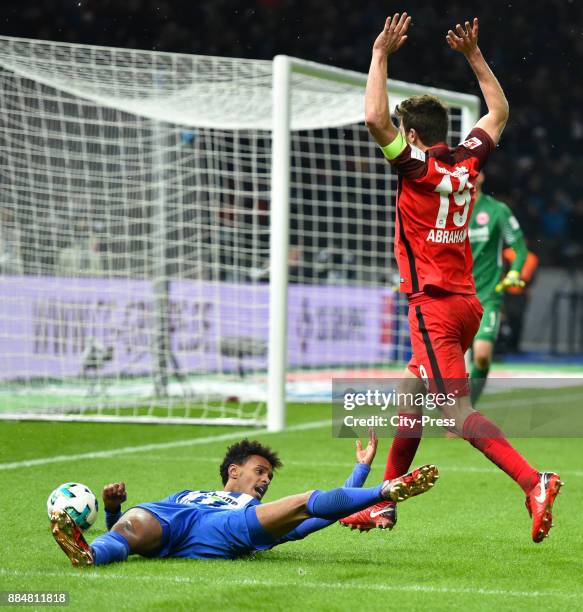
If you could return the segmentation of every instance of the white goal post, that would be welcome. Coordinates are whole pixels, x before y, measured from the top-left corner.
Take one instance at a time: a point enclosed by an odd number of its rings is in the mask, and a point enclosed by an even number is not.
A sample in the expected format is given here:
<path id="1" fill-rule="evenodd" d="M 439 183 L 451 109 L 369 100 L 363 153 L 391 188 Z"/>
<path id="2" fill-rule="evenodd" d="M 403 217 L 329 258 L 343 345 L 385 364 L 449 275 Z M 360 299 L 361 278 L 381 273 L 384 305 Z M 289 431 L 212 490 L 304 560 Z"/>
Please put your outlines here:
<path id="1" fill-rule="evenodd" d="M 293 95 L 291 75 L 295 74 L 356 88 L 361 98 L 367 79 L 367 75 L 281 55 L 275 57 L 273 63 L 273 116 L 272 139 L 271 234 L 271 249 L 270 329 L 268 383 L 268 427 L 270 431 L 279 431 L 285 427 L 287 348 L 287 329 L 288 313 L 287 309 L 289 213 L 290 207 L 289 195 L 290 187 L 291 155 L 290 142 L 291 116 L 290 101 Z M 434 94 L 447 103 L 460 108 L 461 135 L 467 134 L 478 118 L 481 101 L 475 96 L 389 80 L 392 108 L 407 97 L 424 94 Z M 363 114 L 358 119 L 363 122 Z"/>
<path id="2" fill-rule="evenodd" d="M 331 375 L 372 371 L 406 359 L 409 340 L 401 301 L 392 288 L 392 240 L 395 179 L 362 125 L 365 75 L 281 55 L 274 62 L 152 52 L 0 37 L 0 408 L 0 419 L 28 419 L 267 426 L 271 432 L 284 428 L 286 401 L 329 400 Z M 451 143 L 461 140 L 479 116 L 478 97 L 391 80 L 391 104 L 420 93 L 433 93 L 449 104 Z"/>

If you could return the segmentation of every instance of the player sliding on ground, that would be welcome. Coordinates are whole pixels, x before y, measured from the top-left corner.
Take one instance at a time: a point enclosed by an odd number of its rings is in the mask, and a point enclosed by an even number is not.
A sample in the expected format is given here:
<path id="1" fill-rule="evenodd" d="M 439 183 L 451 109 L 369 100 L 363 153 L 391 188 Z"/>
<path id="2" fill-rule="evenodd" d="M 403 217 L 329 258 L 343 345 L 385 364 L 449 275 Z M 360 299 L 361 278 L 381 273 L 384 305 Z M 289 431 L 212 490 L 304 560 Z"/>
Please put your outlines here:
<path id="1" fill-rule="evenodd" d="M 396 503 L 429 490 L 439 477 L 435 465 L 426 465 L 404 476 L 384 482 L 373 488 L 363 488 L 377 449 L 377 437 L 371 432 L 367 446 L 363 450 L 358 440 L 356 455 L 357 462 L 344 487 L 328 491 L 310 491 L 261 505 L 273 477 L 274 470 L 282 466 L 277 453 L 255 441 L 244 440 L 230 447 L 220 467 L 220 472 L 224 488 L 220 491 L 198 491 L 188 490 L 173 494 L 158 502 L 140 504 L 121 515 L 121 505 L 126 499 L 125 484 L 117 483 L 103 487 L 103 497 L 108 533 L 98 537 L 89 546 L 74 520 L 63 510 L 54 511 L 51 516 L 51 529 L 54 537 L 74 566 L 102 565 L 125 560 L 132 554 L 158 558 L 175 557 L 202 559 L 232 559 L 294 540 L 299 540 L 345 516 L 382 500 L 390 500 Z"/>
<path id="2" fill-rule="evenodd" d="M 525 492 L 527 508 L 532 517 L 532 539 L 538 543 L 546 537 L 552 524 L 552 507 L 562 483 L 557 473 L 537 471 L 512 447 L 500 429 L 471 406 L 464 356 L 478 330 L 483 310 L 477 298 L 472 273 L 472 257 L 468 234 L 468 225 L 475 197 L 476 180 L 482 167 L 497 145 L 509 114 L 507 101 L 500 85 L 478 48 L 478 19 L 449 31 L 445 38 L 452 49 L 464 55 L 478 80 L 488 111 L 477 123 L 463 143 L 454 148 L 447 147 L 448 111 L 436 97 L 424 95 L 405 100 L 396 109 L 401 128 L 394 125 L 390 115 L 387 88 L 388 57 L 402 47 L 406 40 L 411 18 L 404 13 L 387 18 L 383 30 L 374 42 L 365 96 L 365 119 L 370 132 L 397 173 L 399 182 L 396 211 L 395 252 L 400 275 L 401 291 L 408 295 L 410 328 L 413 354 L 399 388 L 400 392 L 414 395 L 424 391 L 423 381 L 432 393 L 453 393 L 457 400 L 441 407 L 445 417 L 455 421 L 455 431 L 514 479 Z M 416 453 L 422 431 L 419 418 L 415 430 L 398 428 L 388 456 L 385 479 L 407 471 Z M 393 527 L 396 521 L 396 509 L 390 499 L 345 519 L 341 523 L 362 530 Z M 421 407 L 400 405 L 400 413 L 411 418 L 420 417 Z"/>

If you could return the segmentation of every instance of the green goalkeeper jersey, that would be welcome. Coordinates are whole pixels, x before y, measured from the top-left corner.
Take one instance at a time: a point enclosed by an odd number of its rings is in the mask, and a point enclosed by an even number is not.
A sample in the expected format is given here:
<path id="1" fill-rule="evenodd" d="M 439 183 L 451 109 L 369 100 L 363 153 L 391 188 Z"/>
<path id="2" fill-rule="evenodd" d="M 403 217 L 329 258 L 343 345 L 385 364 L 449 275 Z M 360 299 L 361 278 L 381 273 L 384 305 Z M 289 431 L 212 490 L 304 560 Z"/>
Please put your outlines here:
<path id="1" fill-rule="evenodd" d="M 502 300 L 502 293 L 496 293 L 495 288 L 501 278 L 503 270 L 502 250 L 505 243 L 516 252 L 516 257 L 510 269 L 520 272 L 526 259 L 527 251 L 522 232 L 518 222 L 507 205 L 485 194 L 480 194 L 475 204 L 469 227 L 469 236 L 473 257 L 473 274 L 476 286 L 477 295 L 481 303 L 490 300 Z"/>

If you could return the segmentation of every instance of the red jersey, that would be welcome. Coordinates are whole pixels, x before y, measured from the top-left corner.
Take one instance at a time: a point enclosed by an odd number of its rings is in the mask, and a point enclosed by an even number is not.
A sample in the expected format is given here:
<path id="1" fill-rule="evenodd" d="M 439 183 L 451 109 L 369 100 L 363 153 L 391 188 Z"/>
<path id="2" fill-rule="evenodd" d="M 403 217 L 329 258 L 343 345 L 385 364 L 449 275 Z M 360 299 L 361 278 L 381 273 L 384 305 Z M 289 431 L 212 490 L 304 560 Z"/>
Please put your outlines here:
<path id="1" fill-rule="evenodd" d="M 449 148 L 444 142 L 433 146 L 425 152 L 409 145 L 395 158 L 389 161 L 398 173 L 398 186 L 394 252 L 399 268 L 401 293 L 418 293 L 428 286 L 434 286 L 452 293 L 469 294 L 476 293 L 472 273 L 472 256 L 468 233 L 468 227 L 475 199 L 475 180 L 495 145 L 487 133 L 479 128 L 474 128 L 464 142 L 454 148 Z"/>

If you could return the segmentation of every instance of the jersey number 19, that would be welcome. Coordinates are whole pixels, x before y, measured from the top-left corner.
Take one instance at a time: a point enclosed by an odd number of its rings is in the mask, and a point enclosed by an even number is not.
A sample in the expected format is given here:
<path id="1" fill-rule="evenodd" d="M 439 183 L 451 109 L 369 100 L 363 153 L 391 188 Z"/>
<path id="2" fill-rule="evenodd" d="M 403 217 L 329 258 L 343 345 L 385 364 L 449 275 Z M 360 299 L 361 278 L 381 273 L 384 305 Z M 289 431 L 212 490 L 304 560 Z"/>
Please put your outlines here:
<path id="1" fill-rule="evenodd" d="M 453 217 L 454 224 L 458 227 L 462 227 L 466 224 L 471 200 L 471 195 L 470 191 L 473 185 L 468 181 L 469 175 L 465 174 L 460 177 L 460 183 L 458 188 L 454 193 L 451 176 L 445 174 L 434 190 L 440 194 L 440 204 L 435 226 L 442 229 L 446 227 L 447 216 L 450 208 L 450 200 L 451 196 L 458 207 L 463 207 L 463 210 L 454 212 Z"/>

